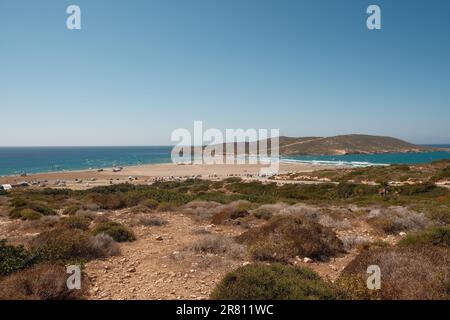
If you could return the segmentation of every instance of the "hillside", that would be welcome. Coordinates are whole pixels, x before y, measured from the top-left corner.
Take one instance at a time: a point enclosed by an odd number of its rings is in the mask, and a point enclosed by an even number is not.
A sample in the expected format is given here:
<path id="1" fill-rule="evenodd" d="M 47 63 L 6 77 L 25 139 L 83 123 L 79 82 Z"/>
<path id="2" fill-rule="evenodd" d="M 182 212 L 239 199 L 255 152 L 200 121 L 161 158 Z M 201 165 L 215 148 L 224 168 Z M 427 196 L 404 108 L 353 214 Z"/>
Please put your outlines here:
<path id="1" fill-rule="evenodd" d="M 357 134 L 351 134 L 349 135 L 343 135 L 328 137 L 303 137 L 295 138 L 282 136 L 279 141 L 280 149 L 280 154 L 285 155 L 332 155 L 355 154 L 395 153 L 418 152 L 428 151 L 433 149 L 426 147 L 412 144 L 402 140 L 391 137 L 381 136 L 376 136 Z M 246 150 L 248 150 L 248 143 L 246 143 Z"/>

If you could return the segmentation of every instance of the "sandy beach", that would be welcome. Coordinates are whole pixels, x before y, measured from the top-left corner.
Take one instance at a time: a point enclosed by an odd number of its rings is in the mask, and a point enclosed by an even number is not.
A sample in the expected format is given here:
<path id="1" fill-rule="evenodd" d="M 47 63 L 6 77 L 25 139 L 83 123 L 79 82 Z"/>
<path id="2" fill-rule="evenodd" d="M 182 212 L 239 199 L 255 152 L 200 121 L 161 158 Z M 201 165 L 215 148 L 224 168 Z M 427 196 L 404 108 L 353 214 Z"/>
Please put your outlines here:
<path id="1" fill-rule="evenodd" d="M 224 165 L 186 164 L 182 165 L 169 163 L 170 164 L 153 164 L 124 167 L 120 172 L 114 172 L 112 168 L 103 169 L 103 171 L 92 170 L 70 171 L 46 173 L 32 174 L 25 176 L 10 176 L 0 177 L 0 184 L 16 184 L 23 181 L 33 183 L 37 186 L 60 187 L 65 187 L 73 189 L 84 189 L 96 186 L 107 185 L 127 182 L 137 184 L 144 184 L 153 182 L 159 179 L 183 179 L 195 176 L 204 179 L 223 179 L 232 176 L 236 176 L 248 179 L 266 180 L 266 178 L 259 176 L 261 165 L 255 164 L 246 164 Z M 280 163 L 279 174 L 284 174 L 290 172 L 308 172 L 328 168 L 326 169 L 342 168 L 342 166 L 328 166 L 299 163 Z"/>

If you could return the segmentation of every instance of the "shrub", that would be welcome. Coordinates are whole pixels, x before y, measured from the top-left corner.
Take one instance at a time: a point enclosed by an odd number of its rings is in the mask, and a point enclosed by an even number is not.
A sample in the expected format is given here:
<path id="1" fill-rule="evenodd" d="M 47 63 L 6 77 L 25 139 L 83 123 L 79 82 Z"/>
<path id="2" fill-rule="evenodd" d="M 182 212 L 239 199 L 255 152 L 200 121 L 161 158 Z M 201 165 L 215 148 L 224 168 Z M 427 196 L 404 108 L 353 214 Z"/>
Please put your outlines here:
<path id="1" fill-rule="evenodd" d="M 245 255 L 245 251 L 244 247 L 238 244 L 230 238 L 221 236 L 213 235 L 204 235 L 198 240 L 191 244 L 190 248 L 195 251 L 205 253 L 221 254 L 225 254 L 230 256 L 234 258 L 241 258 Z"/>
<path id="2" fill-rule="evenodd" d="M 91 241 L 91 244 L 94 250 L 100 254 L 100 256 L 106 257 L 119 255 L 120 253 L 120 249 L 116 241 L 110 236 L 104 233 L 100 233 L 95 236 L 94 237 Z"/>
<path id="3" fill-rule="evenodd" d="M 298 256 L 308 257 L 320 260 L 324 260 L 339 253 L 344 252 L 343 245 L 332 230 L 304 217 L 280 216 L 275 216 L 263 226 L 251 229 L 236 238 L 238 241 L 251 245 L 250 250 L 253 254 L 255 259 L 260 260 L 264 257 L 273 257 L 269 260 L 275 261 L 286 262 L 291 258 Z M 264 254 L 263 250 L 268 250 Z"/>
<path id="4" fill-rule="evenodd" d="M 120 209 L 126 207 L 126 202 L 124 197 L 123 194 L 119 193 L 90 193 L 85 201 L 89 202 L 89 203 L 93 202 L 99 205 L 101 209 L 113 210 Z"/>
<path id="5" fill-rule="evenodd" d="M 83 209 L 79 210 L 75 213 L 75 216 L 85 218 L 91 220 L 92 220 L 96 219 L 97 215 L 97 213 L 90 210 L 86 210 Z"/>
<path id="6" fill-rule="evenodd" d="M 199 221 L 209 219 L 213 216 L 216 209 L 217 208 L 222 206 L 220 203 L 212 201 L 193 201 L 188 203 L 182 207 L 182 212 L 185 214 L 191 216 L 195 220 Z"/>
<path id="7" fill-rule="evenodd" d="M 247 216 L 250 213 L 248 213 L 252 208 L 253 206 L 251 202 L 243 200 L 239 200 L 231 203 L 230 204 L 235 210 L 235 214 L 239 217 Z"/>
<path id="8" fill-rule="evenodd" d="M 69 290 L 66 283 L 67 279 L 66 269 L 63 265 L 45 264 L 40 264 L 25 270 L 20 271 L 7 277 L 0 282 L 0 300 L 53 300 L 82 299 L 84 292 L 87 285 L 84 277 L 82 277 L 82 283 L 81 290 Z"/>
<path id="9" fill-rule="evenodd" d="M 15 246 L 7 245 L 5 240 L 0 240 L 0 275 L 7 275 L 9 274 L 25 268 L 32 264 L 33 262 L 28 251 L 22 246 Z"/>
<path id="10" fill-rule="evenodd" d="M 92 221 L 96 224 L 100 224 L 104 223 L 111 222 L 110 218 L 106 215 L 100 215 L 96 216 L 94 220 Z"/>
<path id="11" fill-rule="evenodd" d="M 267 265 L 259 264 L 254 264 L 239 268 L 227 274 L 214 290 L 211 296 L 212 299 L 223 300 L 299 300 L 336 299 L 334 291 L 330 285 L 322 280 L 315 272 L 306 268 L 300 268 L 289 266 L 285 266 L 278 264 Z"/>
<path id="12" fill-rule="evenodd" d="M 443 168 L 436 173 L 431 179 L 431 181 L 435 181 L 444 180 L 444 179 L 446 180 L 450 178 L 450 165 Z"/>
<path id="13" fill-rule="evenodd" d="M 235 212 L 234 208 L 228 205 L 224 205 L 219 207 L 214 210 L 214 213 L 211 218 L 211 223 L 216 225 L 223 224 L 229 220 L 231 219 Z"/>
<path id="14" fill-rule="evenodd" d="M 31 229 L 40 229 L 38 230 L 44 229 L 48 229 L 54 227 L 59 223 L 60 217 L 58 216 L 44 216 L 37 220 L 32 220 L 26 221 L 23 225 L 24 230 Z"/>
<path id="15" fill-rule="evenodd" d="M 248 247 L 249 254 L 253 260 L 260 261 L 286 262 L 291 257 L 289 254 L 285 254 L 286 251 L 289 251 L 289 247 L 286 248 L 279 244 L 275 244 L 271 242 L 260 241 Z"/>
<path id="16" fill-rule="evenodd" d="M 421 245 L 435 245 L 442 246 L 450 248 L 450 226 L 443 226 L 441 227 L 431 228 L 419 233 L 409 234 L 400 240 L 399 244 L 400 246 Z"/>
<path id="17" fill-rule="evenodd" d="M 47 203 L 40 201 L 30 201 L 30 200 L 19 197 L 11 199 L 11 205 L 15 208 L 11 211 L 10 216 L 12 217 L 16 216 L 16 218 L 20 218 L 20 212 L 25 209 L 33 210 L 34 211 L 42 215 L 55 215 L 56 213 L 53 209 L 49 207 Z"/>
<path id="18" fill-rule="evenodd" d="M 80 206 L 76 205 L 72 205 L 72 206 L 65 208 L 62 213 L 64 215 L 74 215 L 81 209 Z"/>
<path id="19" fill-rule="evenodd" d="M 249 210 L 251 209 L 252 205 L 250 202 L 241 200 L 233 202 L 228 205 L 224 205 L 217 207 L 213 210 L 213 214 L 212 216 L 211 223 L 216 224 L 223 224 L 230 220 L 234 220 L 245 217 L 249 215 Z"/>
<path id="20" fill-rule="evenodd" d="M 60 223 L 61 226 L 66 228 L 73 229 L 88 230 L 89 226 L 91 222 L 91 219 L 81 216 L 68 216 L 70 217 L 65 217 L 61 219 L 59 223 Z"/>
<path id="21" fill-rule="evenodd" d="M 252 215 L 258 219 L 269 220 L 273 215 L 273 213 L 267 208 L 262 207 L 258 208 L 253 211 L 252 210 Z"/>
<path id="22" fill-rule="evenodd" d="M 158 206 L 158 210 L 164 212 L 174 211 L 176 208 L 176 204 L 175 204 L 171 202 L 160 202 Z"/>
<path id="23" fill-rule="evenodd" d="M 149 199 L 145 200 L 142 204 L 144 206 L 150 209 L 156 209 L 158 206 L 158 201 L 157 201 L 153 199 Z"/>
<path id="24" fill-rule="evenodd" d="M 120 223 L 114 222 L 110 221 L 112 222 L 99 223 L 101 224 L 96 225 L 92 231 L 93 234 L 96 235 L 102 233 L 104 233 L 110 236 L 117 242 L 134 241 L 135 237 L 133 233 Z"/>
<path id="25" fill-rule="evenodd" d="M 396 225 L 393 218 L 391 217 L 383 217 L 379 217 L 369 218 L 368 222 L 372 227 L 387 234 L 394 234 L 398 232 L 403 230 L 400 226 Z"/>
<path id="26" fill-rule="evenodd" d="M 387 234 L 394 234 L 400 231 L 418 231 L 423 229 L 429 224 L 429 220 L 423 215 L 402 207 L 392 207 L 385 209 L 374 209 L 369 213 L 367 221 L 374 228 Z"/>
<path id="27" fill-rule="evenodd" d="M 432 220 L 435 220 L 443 224 L 450 224 L 450 209 L 445 206 L 436 206 L 428 208 L 427 208 L 426 212 L 426 216 Z"/>
<path id="28" fill-rule="evenodd" d="M 368 290 L 367 285 L 363 278 L 353 275 L 345 274 L 341 274 L 338 279 L 334 282 L 335 288 L 338 294 L 339 299 L 350 300 L 377 300 L 381 299 L 379 290 Z"/>
<path id="29" fill-rule="evenodd" d="M 25 199 L 19 196 L 20 197 L 15 197 L 10 200 L 10 202 L 11 206 L 16 208 L 21 207 L 25 207 L 28 203 L 29 202 Z"/>
<path id="30" fill-rule="evenodd" d="M 30 241 L 30 249 L 39 261 L 68 261 L 70 262 L 82 260 L 88 260 L 98 258 L 105 257 L 104 252 L 93 245 L 94 241 L 94 237 L 84 231 L 77 229 L 56 228 L 48 231 L 45 231 Z"/>
<path id="31" fill-rule="evenodd" d="M 32 220 L 39 220 L 42 216 L 40 213 L 32 209 L 28 208 L 16 208 L 12 210 L 11 210 L 9 214 L 9 217 L 13 219 Z"/>
<path id="32" fill-rule="evenodd" d="M 399 194 L 409 196 L 419 195 L 440 196 L 447 195 L 449 191 L 445 188 L 439 187 L 437 186 L 433 183 L 424 183 L 420 184 L 416 184 L 406 185 L 399 187 Z"/>
<path id="33" fill-rule="evenodd" d="M 26 207 L 38 212 L 43 215 L 54 215 L 57 213 L 45 203 L 41 202 L 29 202 Z"/>
<path id="34" fill-rule="evenodd" d="M 372 242 L 364 243 L 361 245 L 361 249 L 366 250 L 370 250 L 385 249 L 390 247 L 390 245 L 388 242 L 378 239 Z"/>
<path id="35" fill-rule="evenodd" d="M 339 184 L 336 189 L 336 194 L 338 198 L 345 198 L 343 199 L 350 198 L 356 196 L 361 196 L 375 194 L 377 193 L 377 188 L 374 186 L 360 184 L 346 183 L 348 182 L 344 183 L 339 183 Z"/>
<path id="36" fill-rule="evenodd" d="M 352 234 L 347 234 L 349 235 L 345 235 L 340 238 L 343 243 L 345 250 L 350 250 L 354 248 L 360 248 L 366 246 L 370 244 L 370 239 L 368 238 L 369 237 Z"/>
<path id="37" fill-rule="evenodd" d="M 140 217 L 138 221 L 139 224 L 145 226 L 162 226 L 168 224 L 168 221 L 157 217 Z"/>
<path id="38" fill-rule="evenodd" d="M 277 193 L 278 197 L 300 201 L 303 200 L 328 200 L 334 196 L 334 191 L 336 187 L 334 184 L 324 183 L 320 184 L 286 184 L 278 188 Z"/>
<path id="39" fill-rule="evenodd" d="M 381 289 L 376 293 L 375 297 L 388 300 L 397 299 L 401 300 L 410 299 L 449 299 L 450 277 L 450 249 L 437 246 L 403 246 L 401 247 L 389 247 L 363 251 L 352 261 L 348 264 L 341 275 L 342 281 L 344 284 L 344 290 L 348 290 L 348 297 L 352 299 L 367 299 L 375 296 L 364 285 L 368 276 L 366 272 L 369 265 L 378 265 L 381 270 Z M 337 280 L 337 284 L 342 286 L 341 282 Z M 350 287 L 348 283 L 352 284 Z"/>

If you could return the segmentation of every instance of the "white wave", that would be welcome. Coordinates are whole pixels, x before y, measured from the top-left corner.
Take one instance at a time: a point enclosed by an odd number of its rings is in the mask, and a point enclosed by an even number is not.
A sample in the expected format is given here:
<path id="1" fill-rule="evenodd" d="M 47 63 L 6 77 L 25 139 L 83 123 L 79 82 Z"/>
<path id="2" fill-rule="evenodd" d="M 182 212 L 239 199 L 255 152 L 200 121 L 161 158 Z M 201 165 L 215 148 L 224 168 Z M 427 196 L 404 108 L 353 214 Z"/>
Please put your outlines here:
<path id="1" fill-rule="evenodd" d="M 282 158 L 280 163 L 301 163 L 327 166 L 325 165 L 334 166 L 348 166 L 357 167 L 378 166 L 385 166 L 389 164 L 380 163 L 376 163 L 357 161 L 353 161 L 331 160 L 306 160 L 296 159 Z"/>

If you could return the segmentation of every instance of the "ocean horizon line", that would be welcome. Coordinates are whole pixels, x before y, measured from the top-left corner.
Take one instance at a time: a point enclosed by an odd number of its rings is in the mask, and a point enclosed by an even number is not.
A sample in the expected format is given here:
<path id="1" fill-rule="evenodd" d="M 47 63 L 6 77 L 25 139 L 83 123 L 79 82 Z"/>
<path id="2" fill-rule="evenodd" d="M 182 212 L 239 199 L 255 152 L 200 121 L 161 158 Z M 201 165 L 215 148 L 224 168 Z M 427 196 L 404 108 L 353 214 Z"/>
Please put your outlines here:
<path id="1" fill-rule="evenodd" d="M 161 144 L 145 145 L 135 145 L 129 144 L 131 145 L 72 145 L 74 146 L 68 145 L 58 145 L 52 146 L 48 145 L 30 146 L 0 146 L 0 148 L 121 148 L 134 147 L 138 148 L 143 147 L 141 148 L 150 147 L 174 147 L 178 145 Z M 416 145 L 421 146 L 439 147 L 448 148 L 450 147 L 450 142 L 448 143 L 428 143 L 422 144 L 416 143 Z M 196 144 L 192 147 L 198 147 Z M 185 145 L 188 146 L 190 145 Z M 207 145 L 202 145 L 205 146 Z"/>

